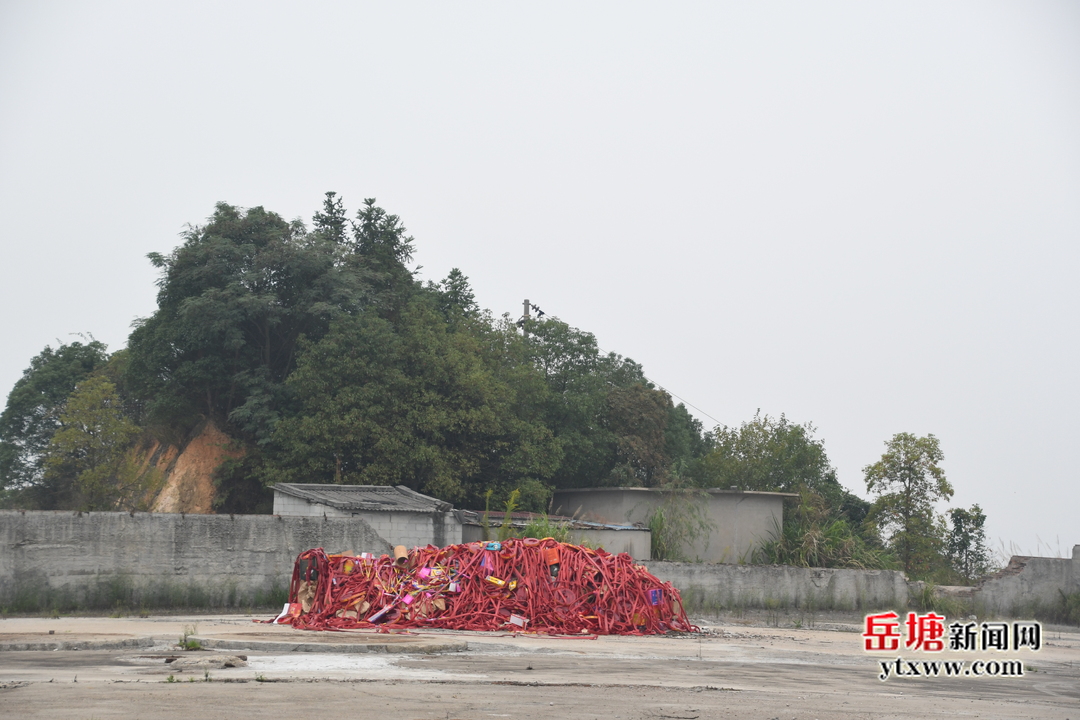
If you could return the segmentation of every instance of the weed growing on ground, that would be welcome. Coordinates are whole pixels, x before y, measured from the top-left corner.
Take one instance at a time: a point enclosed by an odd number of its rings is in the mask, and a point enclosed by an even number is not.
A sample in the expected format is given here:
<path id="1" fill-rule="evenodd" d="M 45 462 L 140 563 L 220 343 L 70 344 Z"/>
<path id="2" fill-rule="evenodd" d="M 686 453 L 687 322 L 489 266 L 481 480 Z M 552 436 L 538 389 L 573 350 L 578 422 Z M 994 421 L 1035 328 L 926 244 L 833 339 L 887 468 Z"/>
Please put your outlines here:
<path id="1" fill-rule="evenodd" d="M 910 601 L 917 610 L 934 612 L 949 618 L 962 617 L 971 613 L 971 609 L 968 603 L 956 598 L 939 595 L 936 591 L 936 586 L 931 583 L 924 583 L 918 591 L 912 595 Z"/>
<path id="2" fill-rule="evenodd" d="M 204 649 L 198 640 L 192 639 L 192 637 L 197 634 L 197 625 L 186 625 L 183 630 L 183 634 L 178 644 L 181 649 L 187 651 L 195 651 Z"/>

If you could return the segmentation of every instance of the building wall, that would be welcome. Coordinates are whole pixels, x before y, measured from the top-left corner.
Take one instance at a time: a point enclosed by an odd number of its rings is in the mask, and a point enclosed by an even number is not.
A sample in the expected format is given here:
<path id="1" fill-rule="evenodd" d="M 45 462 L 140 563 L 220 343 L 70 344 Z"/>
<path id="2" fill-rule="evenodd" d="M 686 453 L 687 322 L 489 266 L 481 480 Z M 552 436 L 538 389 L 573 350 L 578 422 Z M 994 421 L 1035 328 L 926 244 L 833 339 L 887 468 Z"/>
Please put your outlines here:
<path id="1" fill-rule="evenodd" d="M 296 556 L 302 551 L 321 546 L 330 552 L 356 552 L 389 553 L 389 545 L 360 518 L 312 518 L 259 515 L 199 515 L 99 512 L 92 513 L 0 511 L 0 604 L 7 605 L 30 593 L 41 597 L 43 604 L 66 599 L 57 594 L 83 599 L 104 591 L 103 585 L 120 585 L 135 598 L 173 594 L 179 604 L 196 597 L 208 603 L 241 605 L 251 603 L 273 591 L 287 588 Z"/>
<path id="2" fill-rule="evenodd" d="M 404 512 L 360 511 L 343 510 L 288 495 L 282 492 L 275 492 L 273 513 L 285 516 L 312 517 L 355 517 L 363 520 L 391 545 L 404 545 L 410 548 L 432 544 L 440 547 L 462 542 L 461 524 L 451 512 L 433 513 Z"/>
<path id="3" fill-rule="evenodd" d="M 434 545 L 438 547 L 462 543 L 462 525 L 457 521 L 452 512 L 434 513 L 388 512 L 365 511 L 356 513 L 357 517 L 361 518 L 392 545 L 403 545 L 409 548 L 420 546 Z"/>
<path id="4" fill-rule="evenodd" d="M 281 492 L 274 492 L 273 514 L 287 516 L 314 517 L 322 517 L 325 513 L 326 517 L 336 517 L 349 516 L 351 513 L 343 513 L 335 508 L 313 503 L 305 499 L 297 498 Z"/>
<path id="5" fill-rule="evenodd" d="M 651 534 L 647 529 L 637 530 L 591 529 L 572 529 L 570 535 L 570 542 L 579 544 L 583 543 L 594 548 L 601 548 L 613 554 L 627 552 L 635 561 L 648 561 L 651 557 Z"/>
<path id="6" fill-rule="evenodd" d="M 695 540 L 681 549 L 683 556 L 690 560 L 712 563 L 748 562 L 761 544 L 774 538 L 783 521 L 783 496 L 778 494 L 715 490 L 703 491 L 699 494 L 678 495 L 645 488 L 603 488 L 605 489 L 561 490 L 555 492 L 552 504 L 553 513 L 572 516 L 582 520 L 609 523 L 647 523 L 652 515 L 665 503 L 682 502 L 699 509 L 697 515 L 706 525 Z"/>
<path id="7" fill-rule="evenodd" d="M 590 547 L 601 548 L 613 554 L 625 552 L 638 561 L 650 560 L 651 554 L 651 534 L 648 529 L 573 529 L 570 535 L 570 542 L 578 544 L 586 544 Z M 462 542 L 466 543 L 483 541 L 483 531 L 480 525 L 466 524 L 462 526 Z M 490 535 L 496 537 L 497 529 L 492 527 Z"/>

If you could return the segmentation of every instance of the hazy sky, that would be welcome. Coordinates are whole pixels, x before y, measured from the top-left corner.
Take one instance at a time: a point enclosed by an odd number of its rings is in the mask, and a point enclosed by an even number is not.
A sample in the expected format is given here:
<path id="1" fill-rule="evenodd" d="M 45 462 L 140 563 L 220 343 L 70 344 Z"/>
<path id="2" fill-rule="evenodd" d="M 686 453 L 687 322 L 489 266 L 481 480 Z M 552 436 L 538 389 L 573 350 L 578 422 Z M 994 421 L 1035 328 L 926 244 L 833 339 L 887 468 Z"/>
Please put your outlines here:
<path id="1" fill-rule="evenodd" d="M 327 190 L 338 191 L 353 212 L 367 196 L 401 217 L 415 239 L 423 278 L 441 279 L 455 265 L 470 277 L 481 306 L 519 315 L 524 297 L 643 365 L 648 376 L 722 424 L 737 425 L 760 411 L 815 424 L 844 485 L 865 495 L 861 472 L 896 431 L 939 436 L 956 506 L 982 504 L 994 546 L 1065 556 L 1080 539 L 1080 336 L 1080 4 L 1074 2 L 826 3 L 495 3 L 49 2 L 0 0 L 0 299 L 3 309 L 0 394 L 5 394 L 42 347 L 89 332 L 115 350 L 124 346 L 131 322 L 154 311 L 156 273 L 144 255 L 174 248 L 186 223 L 201 224 L 219 200 L 309 220 Z"/>

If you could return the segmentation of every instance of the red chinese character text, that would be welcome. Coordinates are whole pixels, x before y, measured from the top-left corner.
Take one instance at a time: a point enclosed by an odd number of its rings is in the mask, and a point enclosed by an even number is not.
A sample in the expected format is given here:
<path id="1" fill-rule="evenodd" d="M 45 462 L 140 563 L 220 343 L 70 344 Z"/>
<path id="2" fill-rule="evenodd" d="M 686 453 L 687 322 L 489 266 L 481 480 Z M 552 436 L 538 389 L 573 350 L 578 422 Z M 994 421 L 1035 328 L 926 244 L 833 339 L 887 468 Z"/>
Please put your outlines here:
<path id="1" fill-rule="evenodd" d="M 905 643 L 906 648 L 931 652 L 938 652 L 944 650 L 944 642 L 943 638 L 945 631 L 944 620 L 947 619 L 932 612 L 921 616 L 909 611 L 907 621 L 907 639 Z"/>
<path id="2" fill-rule="evenodd" d="M 898 615 L 894 612 L 871 615 L 865 617 L 864 648 L 868 651 L 894 651 L 898 649 L 900 637 Z"/>

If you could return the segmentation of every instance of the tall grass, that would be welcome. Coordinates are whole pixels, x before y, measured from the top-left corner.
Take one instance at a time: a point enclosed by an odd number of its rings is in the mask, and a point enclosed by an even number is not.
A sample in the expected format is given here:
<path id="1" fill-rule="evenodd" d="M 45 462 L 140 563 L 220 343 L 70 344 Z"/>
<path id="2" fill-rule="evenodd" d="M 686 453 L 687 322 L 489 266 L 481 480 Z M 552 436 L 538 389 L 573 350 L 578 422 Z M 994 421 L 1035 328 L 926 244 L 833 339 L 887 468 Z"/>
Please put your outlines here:
<path id="1" fill-rule="evenodd" d="M 883 548 L 873 546 L 853 529 L 845 518 L 831 515 L 818 495 L 803 491 L 798 507 L 786 518 L 782 526 L 774 520 L 775 537 L 761 546 L 754 556 L 754 563 L 788 565 L 798 567 L 813 567 L 871 569 L 896 569 L 900 566 L 893 555 Z"/>
<path id="2" fill-rule="evenodd" d="M 651 554 L 653 559 L 671 561 L 686 561 L 691 559 L 687 554 L 692 545 L 702 536 L 707 536 L 712 527 L 705 515 L 705 509 L 708 504 L 708 495 L 703 491 L 678 491 L 666 493 L 663 502 L 647 518 L 646 524 L 650 530 L 651 542 Z"/>
<path id="3" fill-rule="evenodd" d="M 570 543 L 572 532 L 569 523 L 564 521 L 553 522 L 545 513 L 531 519 L 516 537 L 542 539 L 550 537 L 559 542 Z"/>

